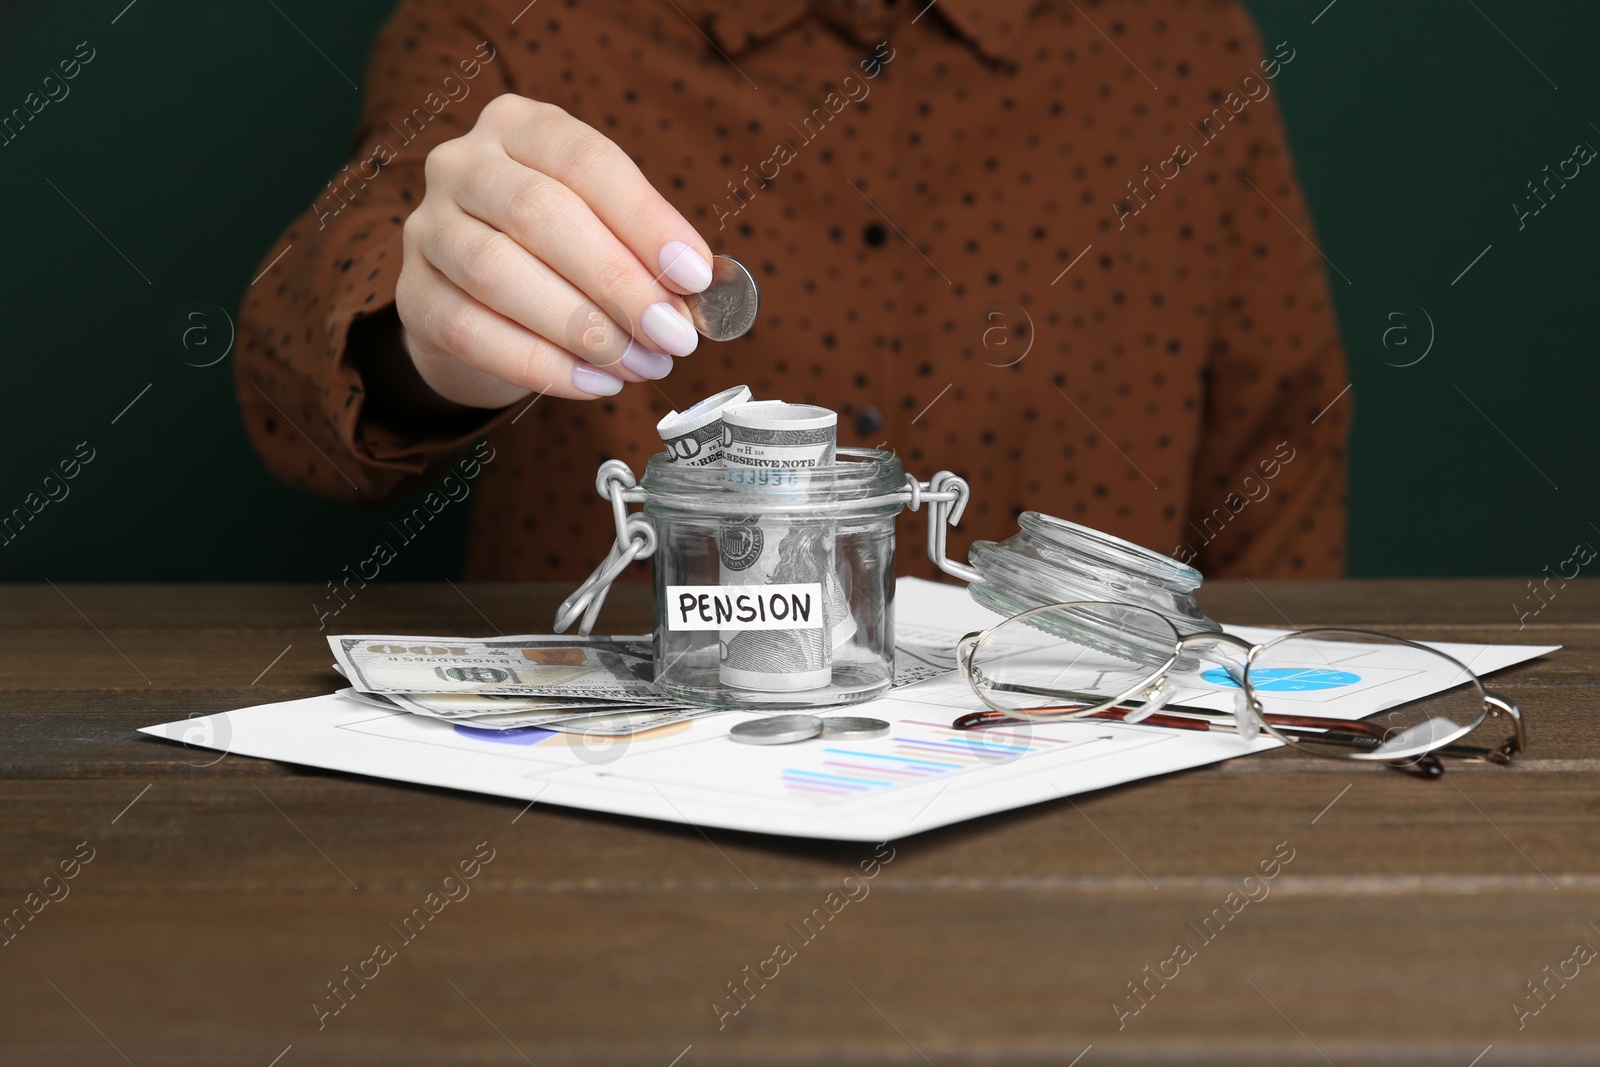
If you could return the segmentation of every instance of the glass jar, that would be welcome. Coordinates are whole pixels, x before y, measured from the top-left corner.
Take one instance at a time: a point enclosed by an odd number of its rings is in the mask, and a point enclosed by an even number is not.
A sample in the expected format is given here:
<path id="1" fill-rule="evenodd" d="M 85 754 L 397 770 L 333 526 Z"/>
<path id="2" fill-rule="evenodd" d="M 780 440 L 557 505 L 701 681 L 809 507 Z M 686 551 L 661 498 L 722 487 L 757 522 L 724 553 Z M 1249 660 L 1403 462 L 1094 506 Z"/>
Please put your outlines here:
<path id="1" fill-rule="evenodd" d="M 894 520 L 908 501 L 907 480 L 898 457 L 880 450 L 840 448 L 834 466 L 799 470 L 684 466 L 661 454 L 649 459 L 641 485 L 644 515 L 655 532 L 654 577 L 656 603 L 655 684 L 666 697 L 702 705 L 773 710 L 852 704 L 883 694 L 893 678 Z"/>
<path id="2" fill-rule="evenodd" d="M 1181 634 L 1221 631 L 1221 626 L 1201 612 L 1194 596 L 1204 577 L 1194 568 L 1131 542 L 1065 520 L 1029 511 L 1019 515 L 1019 531 L 1002 542 L 977 541 L 968 553 L 974 575 L 969 577 L 969 592 L 976 601 L 1007 617 L 1047 604 L 1076 601 L 1102 601 L 1147 608 L 1169 619 Z M 1098 631 L 1090 615 L 1047 613 L 1034 617 L 1033 623 L 1111 654 L 1151 662 L 1161 662 L 1172 653 L 1170 632 L 1142 633 L 1124 627 L 1115 633 Z"/>

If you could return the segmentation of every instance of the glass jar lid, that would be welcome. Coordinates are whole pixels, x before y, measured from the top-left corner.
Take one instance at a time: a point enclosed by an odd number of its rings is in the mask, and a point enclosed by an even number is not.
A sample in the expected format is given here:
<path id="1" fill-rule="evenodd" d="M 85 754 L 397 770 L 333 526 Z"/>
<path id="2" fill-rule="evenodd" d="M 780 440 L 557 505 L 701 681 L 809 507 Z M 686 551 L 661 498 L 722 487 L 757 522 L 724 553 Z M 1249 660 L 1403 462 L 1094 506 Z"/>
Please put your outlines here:
<path id="1" fill-rule="evenodd" d="M 1201 612 L 1193 594 L 1204 580 L 1199 571 L 1178 561 L 1122 539 L 1066 520 L 1029 511 L 1019 516 L 1019 531 L 1002 542 L 977 541 L 969 551 L 969 561 L 981 576 L 968 584 L 972 598 L 1007 617 L 1047 604 L 1074 601 L 1105 601 L 1148 608 L 1170 619 L 1180 633 L 1220 632 L 1221 626 Z"/>

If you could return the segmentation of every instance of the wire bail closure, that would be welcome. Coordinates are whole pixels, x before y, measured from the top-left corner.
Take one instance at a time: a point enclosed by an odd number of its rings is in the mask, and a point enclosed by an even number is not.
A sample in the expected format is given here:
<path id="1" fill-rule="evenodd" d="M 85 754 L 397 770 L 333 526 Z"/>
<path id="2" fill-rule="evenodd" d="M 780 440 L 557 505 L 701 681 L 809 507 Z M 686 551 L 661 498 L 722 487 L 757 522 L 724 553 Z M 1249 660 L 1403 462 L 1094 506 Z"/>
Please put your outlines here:
<path id="1" fill-rule="evenodd" d="M 591 574 L 558 608 L 554 624 L 555 633 L 562 633 L 581 616 L 578 631 L 583 637 L 590 634 L 612 584 L 630 563 L 653 556 L 658 544 L 656 530 L 643 514 L 628 514 L 627 503 L 643 503 L 646 493 L 637 487 L 637 478 L 624 461 L 613 459 L 602 464 L 597 473 L 596 488 L 600 496 L 611 503 L 615 530 L 615 539 L 604 560 Z"/>
<path id="2" fill-rule="evenodd" d="M 616 536 L 603 561 L 558 608 L 554 624 L 555 633 L 564 632 L 577 620 L 579 635 L 589 636 L 612 584 L 632 562 L 649 558 L 658 550 L 657 532 L 646 515 L 627 512 L 627 504 L 644 504 L 649 492 L 639 486 L 633 470 L 622 460 L 612 459 L 602 464 L 596 474 L 596 491 L 610 503 Z M 927 482 L 920 482 L 912 475 L 906 475 L 904 488 L 878 498 L 885 503 L 898 502 L 916 512 L 925 501 L 928 505 L 927 556 L 943 572 L 966 582 L 978 581 L 982 575 L 973 567 L 947 557 L 948 529 L 959 522 L 971 494 L 966 480 L 949 471 L 939 471 Z"/>
<path id="3" fill-rule="evenodd" d="M 958 524 L 970 497 L 970 487 L 963 478 L 947 470 L 938 471 L 927 483 L 919 483 L 912 474 L 906 477 L 909 498 L 907 504 L 909 510 L 916 511 L 924 500 L 930 504 L 927 528 L 927 556 L 941 571 L 968 583 L 980 581 L 981 573 L 968 564 L 949 558 L 947 554 L 948 529 Z"/>

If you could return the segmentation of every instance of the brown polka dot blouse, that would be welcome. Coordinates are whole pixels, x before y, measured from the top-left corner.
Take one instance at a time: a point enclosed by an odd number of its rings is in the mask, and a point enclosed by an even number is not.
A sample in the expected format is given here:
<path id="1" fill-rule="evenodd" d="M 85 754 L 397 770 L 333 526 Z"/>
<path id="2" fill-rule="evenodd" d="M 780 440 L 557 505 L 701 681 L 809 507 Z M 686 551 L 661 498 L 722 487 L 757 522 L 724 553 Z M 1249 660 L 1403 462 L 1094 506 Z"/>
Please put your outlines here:
<path id="1" fill-rule="evenodd" d="M 616 456 L 642 472 L 660 416 L 732 384 L 747 383 L 758 397 L 822 404 L 840 411 L 840 444 L 890 447 L 922 478 L 946 467 L 969 478 L 975 495 L 953 543 L 1008 536 L 1020 510 L 1038 510 L 1096 527 L 1194 563 L 1209 576 L 1337 576 L 1343 562 L 1345 445 L 1352 402 L 1312 223 L 1292 171 L 1275 92 L 1295 75 L 1293 41 L 1264 46 L 1237 4 L 1209 0 L 555 0 L 406 0 L 378 36 L 366 76 L 364 119 L 352 160 L 265 256 L 242 313 L 237 389 L 251 436 L 270 468 L 289 483 L 331 496 L 368 502 L 413 492 L 442 475 L 473 439 L 487 433 L 495 452 L 477 478 L 468 574 L 475 579 L 574 579 L 596 564 L 611 536 L 611 517 L 592 487 L 597 464 Z M 550 399 L 444 425 L 398 425 L 371 413 L 352 338 L 386 335 L 401 261 L 402 221 L 422 197 L 426 153 L 469 129 L 487 101 L 506 91 L 557 104 L 615 141 L 712 245 L 750 265 L 762 289 L 762 315 L 751 334 L 728 344 L 705 342 L 666 379 L 591 402 Z M 902 516 L 900 572 L 927 575 L 920 513 Z"/>

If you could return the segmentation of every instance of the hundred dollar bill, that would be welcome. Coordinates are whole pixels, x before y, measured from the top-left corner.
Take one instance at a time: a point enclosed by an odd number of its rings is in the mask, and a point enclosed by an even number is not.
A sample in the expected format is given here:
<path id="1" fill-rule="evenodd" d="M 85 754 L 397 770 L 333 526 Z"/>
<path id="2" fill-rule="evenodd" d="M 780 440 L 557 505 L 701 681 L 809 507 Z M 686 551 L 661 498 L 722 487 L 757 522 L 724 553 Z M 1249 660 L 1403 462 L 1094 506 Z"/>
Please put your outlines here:
<path id="1" fill-rule="evenodd" d="M 824 625 L 815 628 L 727 630 L 721 632 L 720 682 L 730 687 L 768 692 L 798 692 L 827 686 L 832 680 L 833 627 L 849 614 L 834 592 L 833 533 L 828 527 L 800 519 L 768 515 L 725 523 L 719 531 L 719 583 L 724 587 L 783 584 L 815 587 Z M 789 470 L 832 465 L 836 453 L 837 413 L 821 407 L 762 400 L 724 409 L 723 462 L 729 467 Z M 767 489 L 772 492 L 789 491 L 781 486 Z"/>
<path id="2" fill-rule="evenodd" d="M 826 530 L 776 517 L 751 518 L 745 523 L 728 522 L 718 532 L 720 586 L 787 584 L 814 587 L 819 621 L 827 618 L 822 568 L 828 565 L 832 552 Z M 771 692 L 790 692 L 826 687 L 832 678 L 832 642 L 826 625 L 808 629 L 723 630 L 719 677 L 723 684 L 737 688 Z"/>
<path id="3" fill-rule="evenodd" d="M 672 708 L 626 710 L 565 719 L 546 724 L 543 728 L 565 733 L 577 733 L 606 736 L 617 736 L 636 733 L 723 713 L 726 709 L 684 706 Z"/>
<path id="4" fill-rule="evenodd" d="M 346 687 L 335 691 L 337 695 L 356 702 L 387 711 L 392 712 L 402 710 L 386 695 L 363 693 L 351 687 Z"/>
<path id="5" fill-rule="evenodd" d="M 724 429 L 721 412 L 728 407 L 749 402 L 753 396 L 747 386 L 740 385 L 720 392 L 695 404 L 683 412 L 672 411 L 658 423 L 657 430 L 673 463 L 690 467 L 720 466 L 722 462 Z"/>
<path id="6" fill-rule="evenodd" d="M 833 465 L 836 455 L 838 417 L 836 412 L 820 406 L 769 400 L 748 402 L 723 409 L 723 462 L 730 466 L 784 469 L 813 468 Z"/>
<path id="7" fill-rule="evenodd" d="M 473 694 L 441 694 L 367 693 L 348 687 L 337 691 L 339 695 L 383 710 L 405 712 L 446 721 L 470 723 L 479 719 L 517 718 L 526 720 L 518 725 L 569 718 L 579 718 L 622 710 L 654 709 L 654 705 L 635 705 L 609 701 L 510 696 L 502 697 Z"/>
<path id="8" fill-rule="evenodd" d="M 725 411 L 724 464 L 729 467 L 795 471 L 834 464 L 836 457 L 837 413 L 815 405 L 799 405 L 776 401 L 755 401 Z M 824 586 L 824 607 L 831 639 L 831 648 L 837 650 L 854 637 L 857 631 L 848 595 L 834 567 L 833 531 L 829 528 Z M 806 483 L 802 473 L 792 483 L 797 492 Z M 774 492 L 782 492 L 785 484 L 779 478 L 772 486 Z"/>
<path id="9" fill-rule="evenodd" d="M 729 412 L 751 404 L 751 393 L 746 386 L 738 386 L 710 396 L 681 413 L 672 411 L 656 427 L 674 463 L 696 467 L 723 467 L 729 432 L 723 417 Z M 749 683 L 740 687 L 788 690 L 823 687 L 832 678 L 825 638 L 820 631 L 797 637 L 791 631 L 723 635 L 740 638 L 740 655 L 784 662 L 781 685 L 770 678 L 763 680 L 738 674 L 737 668 L 723 670 L 722 681 L 728 685 L 740 684 L 729 679 L 739 677 Z M 723 585 L 728 585 L 727 575 L 753 565 L 771 536 L 780 538 L 789 531 L 787 522 L 760 523 L 755 518 L 728 524 L 718 534 Z M 760 571 L 736 575 L 738 584 L 766 584 L 773 581 L 771 564 Z M 771 541 L 774 561 L 778 540 Z M 789 547 L 799 548 L 798 534 Z M 779 404 L 779 409 L 788 410 L 791 406 Z M 818 601 L 824 599 L 819 588 Z"/>
<path id="10" fill-rule="evenodd" d="M 552 719 L 512 714 L 487 716 L 468 720 L 452 720 L 452 724 L 475 729 L 506 730 L 533 727 L 554 732 L 586 734 L 600 736 L 622 736 L 720 713 L 724 708 L 684 707 L 622 710 Z"/>
<path id="11" fill-rule="evenodd" d="M 593 734 L 603 736 L 621 736 L 718 713 L 723 709 L 679 705 L 661 706 L 608 705 L 603 702 L 593 702 L 588 710 L 573 708 L 558 712 L 539 711 L 482 713 L 471 716 L 442 716 L 417 704 L 405 694 L 366 694 L 347 687 L 339 691 L 339 695 L 391 712 L 409 711 L 418 715 L 476 729 L 505 730 L 535 727 L 556 732 Z"/>
<path id="12" fill-rule="evenodd" d="M 332 635 L 327 639 L 341 671 L 356 689 L 366 693 L 397 694 L 438 693 L 557 697 L 626 702 L 661 702 L 661 696 L 654 686 L 652 638 L 648 635 L 622 636 L 523 635 L 487 638 L 392 635 Z"/>
<path id="13" fill-rule="evenodd" d="M 381 695 L 403 710 L 426 716 L 450 720 L 468 720 L 484 716 L 508 714 L 543 715 L 553 719 L 612 711 L 681 706 L 676 702 L 659 699 L 651 701 L 621 701 L 593 699 L 464 693 L 448 694 L 422 693 L 390 693 Z"/>

